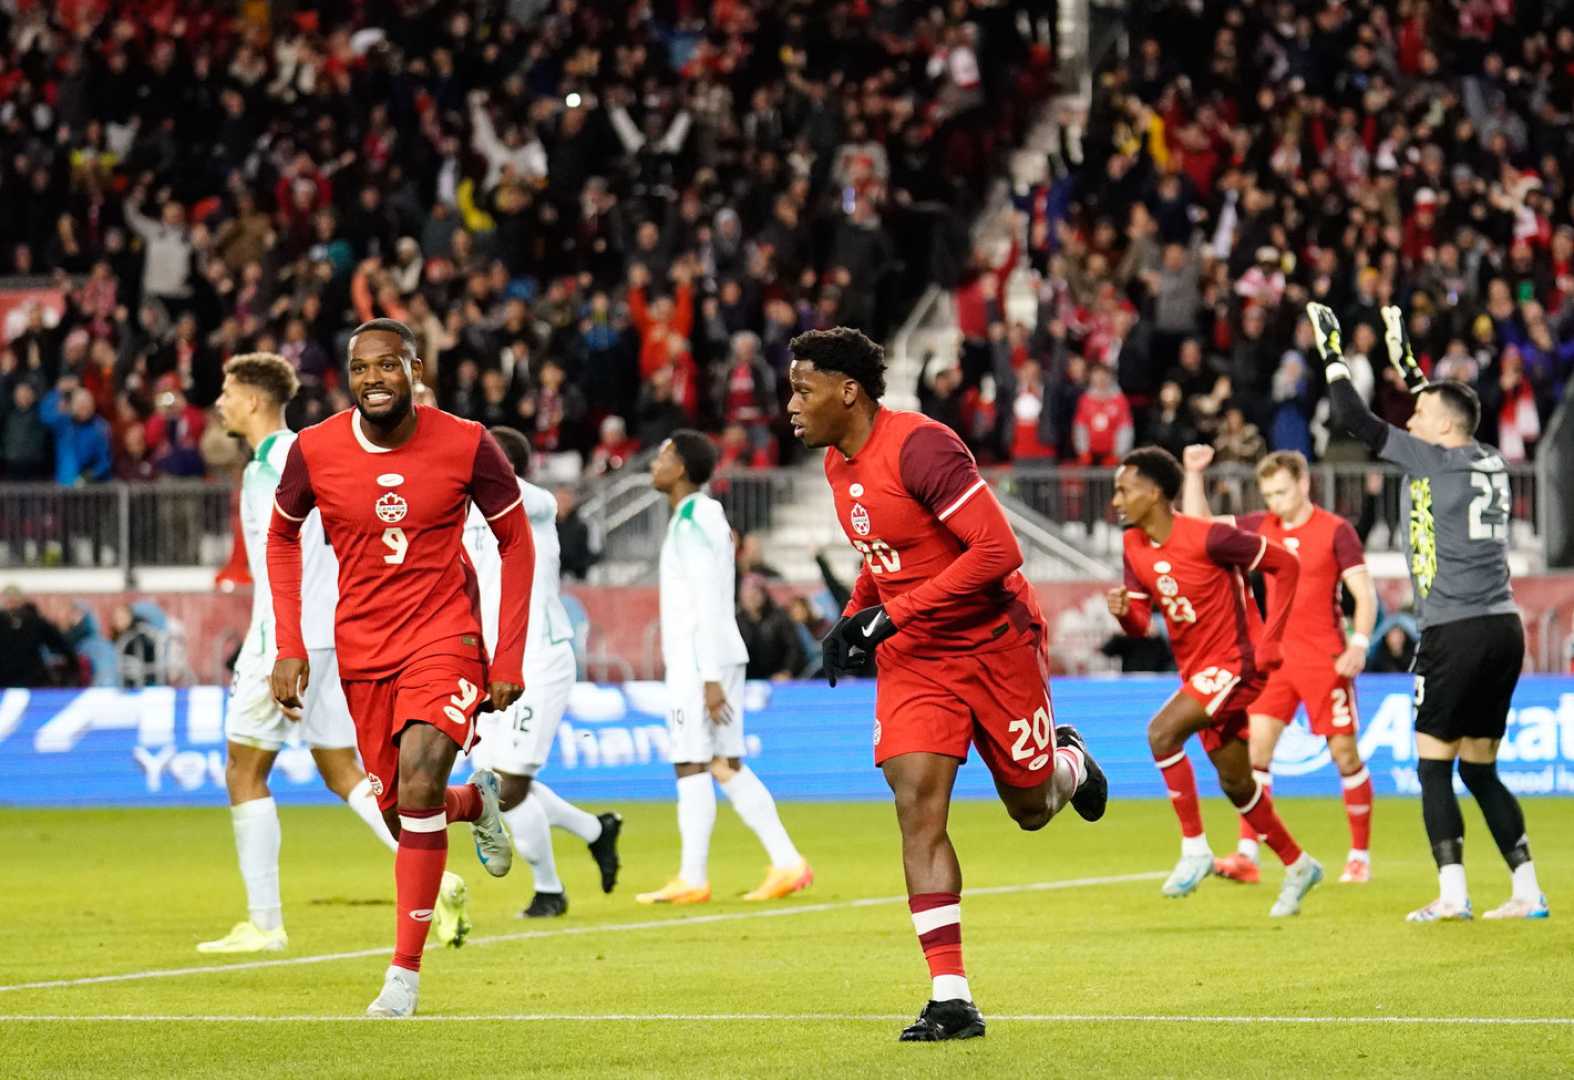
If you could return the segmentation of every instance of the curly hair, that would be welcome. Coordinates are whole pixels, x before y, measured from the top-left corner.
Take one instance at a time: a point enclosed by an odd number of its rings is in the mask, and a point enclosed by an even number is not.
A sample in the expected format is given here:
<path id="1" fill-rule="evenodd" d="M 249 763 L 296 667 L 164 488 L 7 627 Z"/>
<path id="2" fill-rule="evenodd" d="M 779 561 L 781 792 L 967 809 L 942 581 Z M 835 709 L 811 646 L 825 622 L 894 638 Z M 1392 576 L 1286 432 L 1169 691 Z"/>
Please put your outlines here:
<path id="1" fill-rule="evenodd" d="M 831 329 L 806 331 L 790 340 L 789 347 L 794 358 L 813 363 L 817 370 L 839 373 L 857 382 L 871 399 L 878 402 L 885 392 L 885 360 L 883 348 L 858 330 L 850 327 L 836 327 Z"/>
<path id="2" fill-rule="evenodd" d="M 1168 500 L 1173 502 L 1181 491 L 1184 475 L 1181 465 L 1169 451 L 1154 445 L 1133 450 L 1123 458 L 1122 465 L 1130 467 L 1156 485 Z"/>
<path id="3" fill-rule="evenodd" d="M 237 382 L 263 391 L 279 406 L 283 406 L 293 399 L 299 388 L 299 380 L 294 368 L 288 360 L 276 354 L 264 352 L 239 354 L 226 361 L 223 371 Z"/>

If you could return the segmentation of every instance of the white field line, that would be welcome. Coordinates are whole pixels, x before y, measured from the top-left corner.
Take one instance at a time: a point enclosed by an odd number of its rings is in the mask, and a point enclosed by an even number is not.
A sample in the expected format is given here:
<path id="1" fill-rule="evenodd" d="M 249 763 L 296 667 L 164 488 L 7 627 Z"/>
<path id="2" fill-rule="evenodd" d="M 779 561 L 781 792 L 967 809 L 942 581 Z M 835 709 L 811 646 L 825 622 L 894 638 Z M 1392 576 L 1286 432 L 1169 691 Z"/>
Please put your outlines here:
<path id="1" fill-rule="evenodd" d="M 907 902 L 905 895 L 806 904 L 793 904 L 748 911 L 642 920 L 636 922 L 582 925 L 467 938 L 466 947 L 550 938 L 690 927 L 746 920 L 786 917 Z M 238 972 L 387 956 L 389 946 L 305 956 L 176 968 L 0 985 L 0 993 Z M 963 898 L 1051 891 L 1156 880 L 1165 876 L 1163 872 L 1147 872 L 967 889 Z"/>
<path id="2" fill-rule="evenodd" d="M 1171 1024 L 1395 1025 L 1458 1026 L 1537 1026 L 1574 1027 L 1574 1017 L 1276 1016 L 1221 1015 L 1215 1016 L 1147 1014 L 1024 1014 L 987 1016 L 989 1023 Z M 911 1014 L 845 1014 L 823 1013 L 797 1014 L 745 1013 L 541 1014 L 457 1015 L 418 1015 L 408 1020 L 425 1023 L 535 1023 L 558 1022 L 593 1023 L 688 1022 L 705 1023 L 766 1022 L 907 1022 Z M 0 1023 L 213 1023 L 236 1024 L 387 1022 L 380 1018 L 357 1015 L 333 1016 L 300 1015 L 288 1016 L 246 1015 L 0 1015 Z"/>

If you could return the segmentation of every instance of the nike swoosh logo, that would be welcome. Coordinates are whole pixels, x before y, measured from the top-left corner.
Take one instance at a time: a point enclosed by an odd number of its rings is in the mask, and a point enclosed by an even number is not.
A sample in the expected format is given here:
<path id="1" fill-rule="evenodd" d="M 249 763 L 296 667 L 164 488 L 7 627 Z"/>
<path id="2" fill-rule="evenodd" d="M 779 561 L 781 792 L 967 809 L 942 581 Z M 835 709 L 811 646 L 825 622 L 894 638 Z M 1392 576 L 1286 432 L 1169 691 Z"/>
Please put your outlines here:
<path id="1" fill-rule="evenodd" d="M 882 620 L 886 617 L 884 613 L 880 611 L 872 620 L 870 624 L 863 629 L 862 634 L 867 639 L 871 637 L 878 628 Z"/>

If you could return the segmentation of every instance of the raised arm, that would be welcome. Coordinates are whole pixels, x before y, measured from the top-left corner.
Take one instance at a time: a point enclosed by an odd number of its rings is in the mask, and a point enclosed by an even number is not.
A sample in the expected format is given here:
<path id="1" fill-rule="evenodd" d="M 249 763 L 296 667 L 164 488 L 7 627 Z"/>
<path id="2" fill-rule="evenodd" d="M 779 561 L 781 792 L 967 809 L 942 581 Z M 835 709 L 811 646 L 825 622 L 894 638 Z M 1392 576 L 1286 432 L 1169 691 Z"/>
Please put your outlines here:
<path id="1" fill-rule="evenodd" d="M 1205 485 L 1205 474 L 1214 457 L 1214 448 L 1206 444 L 1187 445 L 1183 451 L 1184 477 L 1182 491 L 1181 512 L 1187 515 L 1207 519 L 1211 516 Z"/>

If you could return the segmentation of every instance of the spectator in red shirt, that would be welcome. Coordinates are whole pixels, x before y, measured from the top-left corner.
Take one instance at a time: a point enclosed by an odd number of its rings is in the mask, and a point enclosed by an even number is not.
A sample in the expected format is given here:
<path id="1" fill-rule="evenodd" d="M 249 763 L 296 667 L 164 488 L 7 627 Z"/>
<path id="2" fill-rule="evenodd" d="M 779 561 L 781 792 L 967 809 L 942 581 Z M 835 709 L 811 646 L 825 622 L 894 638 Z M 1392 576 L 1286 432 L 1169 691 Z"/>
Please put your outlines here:
<path id="1" fill-rule="evenodd" d="M 598 442 L 592 449 L 588 472 L 592 476 L 598 476 L 618 470 L 639 451 L 639 443 L 628 435 L 625 419 L 618 415 L 608 415 L 601 421 Z"/>
<path id="2" fill-rule="evenodd" d="M 1128 401 L 1116 384 L 1109 368 L 1103 365 L 1096 365 L 1091 368 L 1088 387 L 1079 399 L 1073 421 L 1073 437 L 1078 463 L 1084 465 L 1114 466 L 1131 448 L 1133 439 L 1133 420 Z"/>

